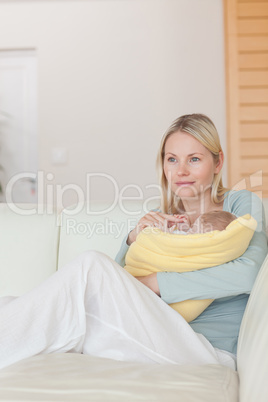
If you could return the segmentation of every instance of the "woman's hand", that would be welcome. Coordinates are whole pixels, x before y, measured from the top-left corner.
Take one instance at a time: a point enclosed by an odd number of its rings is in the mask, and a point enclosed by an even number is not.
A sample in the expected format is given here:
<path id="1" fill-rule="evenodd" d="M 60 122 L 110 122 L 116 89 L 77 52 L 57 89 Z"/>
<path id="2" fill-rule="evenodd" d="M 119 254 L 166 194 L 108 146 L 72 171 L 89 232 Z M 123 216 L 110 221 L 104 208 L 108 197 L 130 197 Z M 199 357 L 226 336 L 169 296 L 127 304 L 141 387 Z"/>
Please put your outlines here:
<path id="1" fill-rule="evenodd" d="M 157 279 L 157 274 L 155 273 L 145 276 L 140 276 L 135 278 L 145 285 L 149 288 L 155 293 L 159 296 L 160 296 L 160 292 Z"/>
<path id="2" fill-rule="evenodd" d="M 175 226 L 171 227 L 169 231 L 171 232 L 176 229 L 182 231 L 186 231 L 186 232 L 190 229 L 191 225 L 189 217 L 187 214 L 182 214 L 184 215 L 173 215 L 178 218 L 179 221 Z"/>
<path id="3" fill-rule="evenodd" d="M 165 231 L 169 228 L 175 225 L 180 222 L 180 219 L 177 214 L 177 216 L 151 211 L 141 218 L 138 223 L 136 227 L 130 232 L 127 240 L 127 244 L 130 245 L 135 241 L 137 236 L 144 228 L 149 227 L 155 227 Z"/>

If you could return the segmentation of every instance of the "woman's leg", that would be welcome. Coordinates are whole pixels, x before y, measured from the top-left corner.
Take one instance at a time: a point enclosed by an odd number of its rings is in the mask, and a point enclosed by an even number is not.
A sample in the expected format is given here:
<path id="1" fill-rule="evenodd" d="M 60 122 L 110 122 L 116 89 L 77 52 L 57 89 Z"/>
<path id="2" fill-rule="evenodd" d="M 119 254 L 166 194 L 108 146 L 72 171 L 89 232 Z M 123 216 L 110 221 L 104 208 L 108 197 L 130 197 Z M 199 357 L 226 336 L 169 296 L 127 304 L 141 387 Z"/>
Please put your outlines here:
<path id="1" fill-rule="evenodd" d="M 0 308 L 1 331 L 0 336 L 0 367 L 4 367 L 15 362 L 40 353 L 65 352 L 77 352 L 121 360 L 181 364 L 208 364 L 219 363 L 218 353 L 202 335 L 196 334 L 182 317 L 167 305 L 149 289 L 134 278 L 110 258 L 98 252 L 86 252 L 60 270 L 39 286 L 25 295 L 11 301 Z"/>
<path id="2" fill-rule="evenodd" d="M 9 303 L 11 301 L 17 298 L 13 296 L 6 296 L 4 297 L 0 297 L 0 308 L 5 305 Z"/>
<path id="3" fill-rule="evenodd" d="M 85 285 L 85 273 L 86 269 L 83 266 L 83 258 L 79 257 L 64 268 L 53 275 L 31 291 L 22 296 L 11 299 L 5 297 L 0 299 L 0 320 L 1 324 L 0 337 L 0 368 L 8 365 L 28 357 L 41 353 L 61 352 L 74 351 L 81 352 L 86 325 L 84 301 Z"/>

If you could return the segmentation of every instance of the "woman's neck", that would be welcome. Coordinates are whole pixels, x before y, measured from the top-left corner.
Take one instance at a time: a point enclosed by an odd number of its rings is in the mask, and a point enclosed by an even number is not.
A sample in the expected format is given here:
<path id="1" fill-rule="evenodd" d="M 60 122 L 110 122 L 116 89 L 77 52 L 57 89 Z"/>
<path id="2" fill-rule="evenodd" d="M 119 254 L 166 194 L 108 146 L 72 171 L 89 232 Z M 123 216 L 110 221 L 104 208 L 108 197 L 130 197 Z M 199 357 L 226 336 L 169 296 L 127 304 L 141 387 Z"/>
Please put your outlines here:
<path id="1" fill-rule="evenodd" d="M 184 208 L 186 212 L 189 217 L 191 223 L 193 223 L 201 214 L 214 210 L 222 210 L 223 208 L 223 202 L 215 204 L 211 199 L 211 195 L 210 193 L 206 193 L 197 199 L 193 197 L 190 197 L 186 199 L 181 200 Z"/>

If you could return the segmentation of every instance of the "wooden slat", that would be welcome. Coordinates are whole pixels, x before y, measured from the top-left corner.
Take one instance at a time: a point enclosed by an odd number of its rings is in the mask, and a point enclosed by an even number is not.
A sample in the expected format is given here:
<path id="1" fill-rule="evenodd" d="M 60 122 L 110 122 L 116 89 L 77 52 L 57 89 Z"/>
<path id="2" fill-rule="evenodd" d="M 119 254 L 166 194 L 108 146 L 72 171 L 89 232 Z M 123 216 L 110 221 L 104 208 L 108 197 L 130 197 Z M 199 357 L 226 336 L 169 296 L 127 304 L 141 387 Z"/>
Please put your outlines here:
<path id="1" fill-rule="evenodd" d="M 250 159 L 244 158 L 246 159 L 241 159 L 241 173 L 244 174 L 251 174 L 257 171 L 262 170 L 263 172 L 264 173 L 268 175 L 268 158 L 260 158 Z"/>
<path id="2" fill-rule="evenodd" d="M 239 3 L 238 6 L 238 17 L 261 17 L 268 16 L 268 2 L 261 2 L 255 1 L 257 2 L 245 3 Z"/>
<path id="3" fill-rule="evenodd" d="M 247 175 L 247 180 L 249 188 L 252 190 L 257 187 L 257 188 L 261 188 L 266 177 L 262 170 L 258 170 L 260 171 L 254 171 L 254 173 L 249 175 Z"/>
<path id="4" fill-rule="evenodd" d="M 240 149 L 241 155 L 241 157 L 246 157 L 244 156 L 251 157 L 260 157 L 267 158 L 267 163 L 268 161 L 268 141 L 262 140 L 264 141 L 241 141 Z"/>
<path id="5" fill-rule="evenodd" d="M 268 176 L 264 174 L 261 178 L 255 177 L 250 175 L 246 175 L 246 176 L 242 175 L 241 178 L 240 189 L 246 189 L 250 191 L 255 192 L 261 199 L 263 198 L 267 198 L 268 194 Z"/>
<path id="6" fill-rule="evenodd" d="M 239 54 L 238 56 L 238 60 L 239 68 L 242 69 L 268 68 L 268 51 L 267 53 Z"/>
<path id="7" fill-rule="evenodd" d="M 256 0 L 237 0 L 235 1 L 239 4 L 240 3 L 253 3 L 254 5 L 255 1 Z M 267 3 L 268 1 L 268 0 L 259 0 L 256 2 L 261 3 L 259 2 L 263 3 Z"/>
<path id="8" fill-rule="evenodd" d="M 253 3 L 254 5 L 255 1 L 256 0 L 235 0 L 237 4 L 238 2 L 238 4 L 241 3 Z M 258 4 L 259 2 L 263 3 L 267 3 L 268 1 L 268 0 L 258 0 Z"/>
<path id="9" fill-rule="evenodd" d="M 238 37 L 238 49 L 240 52 L 243 51 L 268 51 L 268 35 L 266 36 L 248 36 Z"/>
<path id="10" fill-rule="evenodd" d="M 239 149 L 239 121 L 237 117 L 239 113 L 239 79 L 237 55 L 238 51 L 237 36 L 237 3 L 233 0 L 224 0 L 225 24 L 225 51 L 227 56 L 226 59 L 226 96 L 227 102 L 226 106 L 227 116 L 227 143 L 228 165 L 228 185 L 231 186 L 238 179 L 240 174 L 239 169 L 240 165 L 240 161 L 236 154 L 236 150 Z"/>
<path id="11" fill-rule="evenodd" d="M 262 172 L 258 172 L 254 171 L 256 172 L 252 174 L 242 174 L 237 182 L 233 184 L 232 189 L 236 190 L 240 190 L 245 189 L 250 191 L 254 193 L 260 197 L 260 199 L 266 198 L 268 194 L 268 175 L 262 174 Z"/>
<path id="12" fill-rule="evenodd" d="M 241 106 L 239 115 L 240 121 L 267 121 L 268 123 L 268 106 Z"/>
<path id="13" fill-rule="evenodd" d="M 237 24 L 238 34 L 240 35 L 247 34 L 245 35 L 252 34 L 268 34 L 268 18 L 263 18 L 261 19 L 246 19 L 238 20 Z"/>
<path id="14" fill-rule="evenodd" d="M 264 175 L 263 178 L 263 188 L 268 189 L 268 176 L 266 175 Z"/>
<path id="15" fill-rule="evenodd" d="M 267 86 L 268 84 L 268 71 L 241 71 L 239 74 L 239 85 L 242 86 Z"/>
<path id="16" fill-rule="evenodd" d="M 228 170 L 229 186 L 240 189 L 245 188 L 261 196 L 268 197 L 268 0 L 224 0 L 225 7 L 226 39 L 226 64 L 228 68 L 227 90 L 229 106 L 227 145 L 228 143 Z M 238 129 L 235 122 L 239 122 Z M 235 43 L 236 47 L 231 44 Z"/>
<path id="17" fill-rule="evenodd" d="M 255 138 L 264 139 L 268 137 L 268 123 L 255 124 L 249 123 L 242 123 L 241 122 L 239 131 L 240 133 L 240 138 L 243 139 L 248 139 Z"/>
<path id="18" fill-rule="evenodd" d="M 244 88 L 240 89 L 239 94 L 240 103 L 252 103 L 250 104 L 259 103 L 267 103 L 268 105 L 268 86 L 265 88 Z M 268 135 L 268 130 L 267 133 Z"/>

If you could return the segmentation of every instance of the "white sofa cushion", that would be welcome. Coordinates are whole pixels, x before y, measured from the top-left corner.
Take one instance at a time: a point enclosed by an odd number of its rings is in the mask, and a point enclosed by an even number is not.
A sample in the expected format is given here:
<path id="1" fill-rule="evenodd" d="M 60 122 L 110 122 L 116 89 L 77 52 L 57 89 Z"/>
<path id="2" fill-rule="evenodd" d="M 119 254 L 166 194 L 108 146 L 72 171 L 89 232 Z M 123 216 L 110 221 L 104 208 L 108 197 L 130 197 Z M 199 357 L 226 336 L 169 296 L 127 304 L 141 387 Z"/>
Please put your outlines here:
<path id="1" fill-rule="evenodd" d="M 59 235 L 59 227 L 57 224 L 57 214 L 35 214 L 28 216 L 27 212 L 34 207 L 30 205 L 21 205 L 17 208 L 21 210 L 21 214 L 13 210 L 6 204 L 0 204 L 0 224 L 1 228 L 0 235 L 0 243 L 1 247 L 0 260 L 0 296 L 4 296 L 8 295 L 17 296 L 21 295 L 36 286 L 57 270 L 57 263 L 58 245 Z"/>
<path id="2" fill-rule="evenodd" d="M 114 206 L 110 203 L 104 202 L 97 202 L 81 205 L 81 211 L 73 214 L 72 207 L 64 209 L 61 215 L 61 229 L 58 268 L 62 268 L 67 263 L 81 253 L 88 250 L 95 250 L 100 251 L 114 258 L 119 250 L 123 239 L 130 230 L 134 228 L 138 221 L 145 213 L 159 205 L 157 202 L 133 201 L 125 201 L 122 204 L 118 203 Z M 76 210 L 80 207 L 76 205 Z"/>
<path id="3" fill-rule="evenodd" d="M 268 198 L 266 198 L 262 200 L 264 208 L 266 220 L 266 232 L 268 237 Z"/>
<path id="4" fill-rule="evenodd" d="M 238 344 L 237 363 L 240 380 L 240 402 L 256 401 L 259 402 L 267 402 L 268 398 L 268 361 L 267 357 L 268 345 L 268 255 L 263 264 L 255 283 L 250 296 L 242 322 L 240 331 Z"/>
<path id="5" fill-rule="evenodd" d="M 194 366 L 183 366 L 168 364 L 146 364 L 130 363 L 78 354 L 61 354 L 39 355 L 8 367 L 0 371 L 0 390 L 1 400 L 17 400 L 38 401 L 42 400 L 59 401 L 113 401 L 117 402 L 144 401 L 150 401 L 225 402 L 238 402 L 238 376 L 236 372 L 225 366 L 216 365 Z"/>

